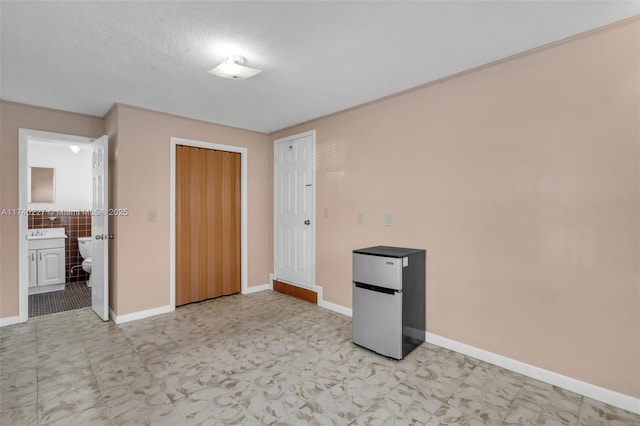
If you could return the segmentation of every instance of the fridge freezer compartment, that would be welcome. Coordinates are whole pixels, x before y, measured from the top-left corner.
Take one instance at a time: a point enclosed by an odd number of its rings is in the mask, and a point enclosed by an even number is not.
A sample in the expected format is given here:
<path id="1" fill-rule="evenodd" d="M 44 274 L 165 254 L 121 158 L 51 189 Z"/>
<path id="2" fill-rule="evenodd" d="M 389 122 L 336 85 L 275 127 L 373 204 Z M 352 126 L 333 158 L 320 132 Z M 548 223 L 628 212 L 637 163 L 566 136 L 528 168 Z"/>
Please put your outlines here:
<path id="1" fill-rule="evenodd" d="M 402 271 L 403 259 L 390 257 L 366 255 L 368 254 L 353 253 L 353 282 L 365 283 L 370 285 L 398 290 L 402 290 Z"/>
<path id="2" fill-rule="evenodd" d="M 402 359 L 402 293 L 394 291 L 389 292 L 389 289 L 360 283 L 353 283 L 353 342 L 365 348 L 369 349 L 382 355 L 397 359 Z"/>

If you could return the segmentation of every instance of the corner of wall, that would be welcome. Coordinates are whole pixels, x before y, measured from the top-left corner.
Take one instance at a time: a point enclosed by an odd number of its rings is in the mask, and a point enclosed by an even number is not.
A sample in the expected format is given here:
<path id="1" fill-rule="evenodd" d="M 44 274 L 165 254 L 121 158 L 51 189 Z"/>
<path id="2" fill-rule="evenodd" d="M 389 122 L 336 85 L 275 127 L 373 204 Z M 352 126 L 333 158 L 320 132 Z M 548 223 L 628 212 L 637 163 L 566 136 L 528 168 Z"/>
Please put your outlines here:
<path id="1" fill-rule="evenodd" d="M 109 140 L 109 150 L 108 154 L 109 168 L 109 208 L 114 209 L 118 208 L 117 193 L 117 155 L 118 133 L 118 104 L 114 104 L 104 116 L 105 124 L 105 131 Z M 118 307 L 117 300 L 117 265 L 118 225 L 117 220 L 118 216 L 109 216 L 109 227 L 110 233 L 116 236 L 109 244 L 109 305 L 111 316 L 117 318 Z"/>

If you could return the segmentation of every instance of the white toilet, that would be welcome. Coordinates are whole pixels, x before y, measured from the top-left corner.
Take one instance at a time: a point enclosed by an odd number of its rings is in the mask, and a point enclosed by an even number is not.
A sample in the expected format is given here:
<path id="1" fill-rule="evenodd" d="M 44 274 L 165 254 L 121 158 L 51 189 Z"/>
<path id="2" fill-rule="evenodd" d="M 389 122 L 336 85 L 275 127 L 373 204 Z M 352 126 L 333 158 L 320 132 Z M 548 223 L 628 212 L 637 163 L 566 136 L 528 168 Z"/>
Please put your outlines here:
<path id="1" fill-rule="evenodd" d="M 89 274 L 89 278 L 87 282 L 87 286 L 91 287 L 92 256 L 92 237 L 79 237 L 78 240 L 79 252 L 83 259 L 82 266 L 83 270 Z"/>

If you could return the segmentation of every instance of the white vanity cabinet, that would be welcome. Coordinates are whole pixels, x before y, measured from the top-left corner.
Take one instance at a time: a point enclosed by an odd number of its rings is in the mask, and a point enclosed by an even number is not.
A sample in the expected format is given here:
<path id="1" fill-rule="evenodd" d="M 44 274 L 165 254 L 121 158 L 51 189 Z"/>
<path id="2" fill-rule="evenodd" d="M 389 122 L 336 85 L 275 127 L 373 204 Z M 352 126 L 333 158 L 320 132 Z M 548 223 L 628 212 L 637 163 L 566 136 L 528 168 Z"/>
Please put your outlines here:
<path id="1" fill-rule="evenodd" d="M 29 288 L 37 286 L 37 250 L 31 248 L 28 252 L 28 286 Z"/>
<path id="2" fill-rule="evenodd" d="M 63 246 L 62 248 L 54 248 L 37 250 L 38 257 L 37 264 L 37 285 L 39 286 L 65 283 L 65 250 Z"/>
<path id="3" fill-rule="evenodd" d="M 65 290 L 65 235 L 59 236 L 55 235 L 48 238 L 44 236 L 40 238 L 28 238 L 28 278 L 29 294 L 35 294 L 53 291 Z"/>

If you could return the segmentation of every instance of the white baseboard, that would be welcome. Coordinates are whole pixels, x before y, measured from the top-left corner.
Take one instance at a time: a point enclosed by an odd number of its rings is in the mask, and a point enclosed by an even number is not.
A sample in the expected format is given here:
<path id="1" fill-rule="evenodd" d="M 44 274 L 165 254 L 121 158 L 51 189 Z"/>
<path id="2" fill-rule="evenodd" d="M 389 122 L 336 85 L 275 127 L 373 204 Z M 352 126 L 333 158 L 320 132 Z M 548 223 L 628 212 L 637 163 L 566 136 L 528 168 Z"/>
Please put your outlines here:
<path id="1" fill-rule="evenodd" d="M 577 393 L 635 413 L 640 414 L 640 399 L 635 398 L 604 388 L 575 379 L 519 361 L 431 333 L 425 332 L 425 339 L 429 343 L 455 351 L 533 378 Z"/>
<path id="2" fill-rule="evenodd" d="M 0 318 L 0 327 L 2 327 L 16 324 L 22 322 L 19 316 L 12 316 L 14 317 L 10 317 Z"/>
<path id="3" fill-rule="evenodd" d="M 271 289 L 270 288 L 270 284 L 263 284 L 261 285 L 249 287 L 246 290 L 244 294 L 249 294 L 263 291 Z"/>
<path id="4" fill-rule="evenodd" d="M 172 306 L 168 305 L 159 307 L 146 310 L 123 315 L 116 315 L 110 308 L 110 315 L 115 324 L 120 324 L 132 321 L 146 318 L 162 314 L 171 312 L 175 310 Z"/>
<path id="5" fill-rule="evenodd" d="M 351 317 L 352 317 L 352 309 L 324 300 L 323 295 L 323 290 L 321 286 L 315 285 L 314 284 L 313 289 L 317 294 L 318 302 L 317 301 L 318 306 L 322 307 L 329 310 Z"/>
<path id="6" fill-rule="evenodd" d="M 347 316 L 352 317 L 352 309 L 330 302 L 322 300 L 318 300 L 318 306 L 328 309 Z"/>

